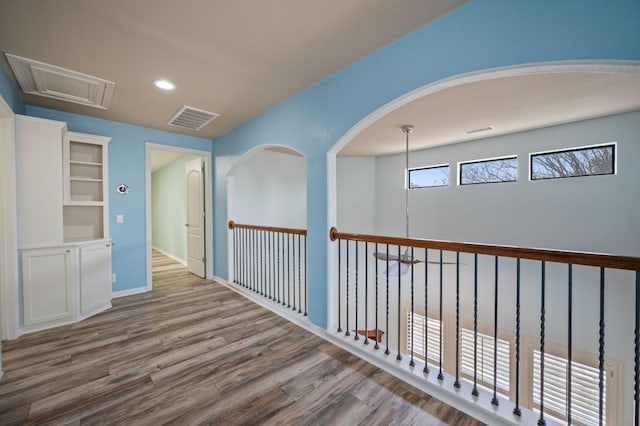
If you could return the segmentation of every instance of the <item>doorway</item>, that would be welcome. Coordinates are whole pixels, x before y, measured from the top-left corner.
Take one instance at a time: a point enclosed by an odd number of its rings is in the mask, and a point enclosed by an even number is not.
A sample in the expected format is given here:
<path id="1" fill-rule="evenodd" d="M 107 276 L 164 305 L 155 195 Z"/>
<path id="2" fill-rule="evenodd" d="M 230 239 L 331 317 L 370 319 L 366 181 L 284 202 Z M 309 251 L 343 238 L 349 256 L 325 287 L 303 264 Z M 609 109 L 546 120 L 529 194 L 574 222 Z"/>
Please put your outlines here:
<path id="1" fill-rule="evenodd" d="M 209 279 L 213 278 L 213 260 L 211 255 L 213 247 L 212 226 L 211 153 L 210 152 L 150 143 L 146 143 L 146 208 L 147 262 L 147 290 L 153 289 L 153 260 L 159 253 L 189 268 L 192 273 Z"/>

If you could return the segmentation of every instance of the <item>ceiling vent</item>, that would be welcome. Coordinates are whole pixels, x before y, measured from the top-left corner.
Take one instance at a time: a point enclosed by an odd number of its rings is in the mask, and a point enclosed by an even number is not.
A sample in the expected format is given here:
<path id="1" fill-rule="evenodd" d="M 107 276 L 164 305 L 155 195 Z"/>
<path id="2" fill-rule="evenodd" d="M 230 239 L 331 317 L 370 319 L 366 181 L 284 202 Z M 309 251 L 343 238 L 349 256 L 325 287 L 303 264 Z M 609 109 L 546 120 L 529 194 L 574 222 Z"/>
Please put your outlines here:
<path id="1" fill-rule="evenodd" d="M 489 126 L 485 126 L 477 128 L 472 129 L 464 130 L 464 133 L 469 135 L 472 134 L 488 131 L 493 130 L 494 128 L 494 126 L 490 125 Z"/>
<path id="2" fill-rule="evenodd" d="M 219 114 L 183 105 L 169 120 L 167 124 L 178 127 L 194 130 L 199 130 L 206 125 L 219 116 Z"/>
<path id="3" fill-rule="evenodd" d="M 31 94 L 93 107 L 105 110 L 109 108 L 115 86 L 114 82 L 29 59 L 6 53 L 7 59 L 20 86 L 24 93 Z"/>

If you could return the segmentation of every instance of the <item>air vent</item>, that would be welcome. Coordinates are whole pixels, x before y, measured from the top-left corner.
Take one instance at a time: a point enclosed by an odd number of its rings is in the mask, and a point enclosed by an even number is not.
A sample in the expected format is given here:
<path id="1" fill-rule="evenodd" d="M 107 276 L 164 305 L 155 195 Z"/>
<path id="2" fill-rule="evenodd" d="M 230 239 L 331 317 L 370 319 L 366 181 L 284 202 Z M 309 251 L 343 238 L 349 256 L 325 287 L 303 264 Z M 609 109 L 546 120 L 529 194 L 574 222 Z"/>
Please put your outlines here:
<path id="1" fill-rule="evenodd" d="M 488 125 L 490 126 L 485 126 L 477 128 L 466 130 L 465 129 L 464 133 L 469 135 L 472 134 L 488 131 L 493 130 L 494 128 L 494 126 Z"/>
<path id="2" fill-rule="evenodd" d="M 199 130 L 213 120 L 219 116 L 219 114 L 183 105 L 169 120 L 167 124 L 178 127 L 194 130 Z"/>
<path id="3" fill-rule="evenodd" d="M 109 108 L 113 92 L 116 84 L 110 81 L 29 59 L 6 53 L 6 57 L 22 90 L 26 93 L 103 109 Z"/>

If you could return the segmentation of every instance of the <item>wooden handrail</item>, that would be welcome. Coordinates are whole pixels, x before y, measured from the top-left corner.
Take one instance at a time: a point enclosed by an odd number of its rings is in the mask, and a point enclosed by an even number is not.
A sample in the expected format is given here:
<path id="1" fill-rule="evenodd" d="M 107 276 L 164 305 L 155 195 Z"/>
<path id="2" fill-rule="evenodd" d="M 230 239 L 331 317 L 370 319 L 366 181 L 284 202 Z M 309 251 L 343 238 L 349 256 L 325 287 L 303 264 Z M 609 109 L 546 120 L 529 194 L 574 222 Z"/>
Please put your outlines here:
<path id="1" fill-rule="evenodd" d="M 237 224 L 233 221 L 228 221 L 228 228 L 232 230 L 232 229 L 236 228 L 241 229 L 251 229 L 256 230 L 276 232 L 293 234 L 298 235 L 307 235 L 307 230 L 305 229 L 292 228 L 278 227 L 274 227 L 254 225 L 244 224 Z"/>
<path id="2" fill-rule="evenodd" d="M 622 256 L 584 252 L 565 251 L 545 249 L 480 244 L 408 238 L 391 237 L 349 233 L 341 233 L 333 226 L 328 234 L 332 242 L 338 239 L 365 242 L 432 249 L 488 255 L 563 263 L 567 264 L 582 265 L 610 268 L 625 270 L 640 271 L 640 258 L 636 257 Z"/>

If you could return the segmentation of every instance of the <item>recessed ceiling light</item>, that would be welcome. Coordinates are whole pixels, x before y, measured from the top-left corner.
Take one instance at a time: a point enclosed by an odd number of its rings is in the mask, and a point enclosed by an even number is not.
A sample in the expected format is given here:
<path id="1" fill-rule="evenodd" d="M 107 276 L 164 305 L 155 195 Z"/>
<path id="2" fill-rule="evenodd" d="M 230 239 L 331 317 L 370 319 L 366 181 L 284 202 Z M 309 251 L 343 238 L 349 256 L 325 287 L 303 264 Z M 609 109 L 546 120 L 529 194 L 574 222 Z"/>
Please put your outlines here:
<path id="1" fill-rule="evenodd" d="M 175 85 L 171 82 L 168 80 L 162 79 L 158 79 L 160 80 L 156 80 L 153 82 L 155 86 L 163 90 L 167 90 L 168 91 L 173 90 L 175 89 Z"/>

